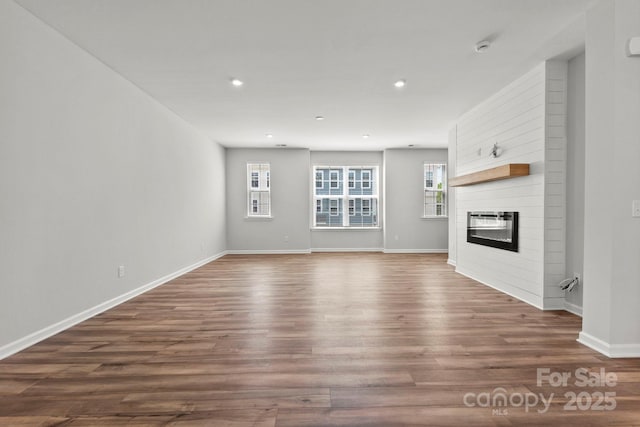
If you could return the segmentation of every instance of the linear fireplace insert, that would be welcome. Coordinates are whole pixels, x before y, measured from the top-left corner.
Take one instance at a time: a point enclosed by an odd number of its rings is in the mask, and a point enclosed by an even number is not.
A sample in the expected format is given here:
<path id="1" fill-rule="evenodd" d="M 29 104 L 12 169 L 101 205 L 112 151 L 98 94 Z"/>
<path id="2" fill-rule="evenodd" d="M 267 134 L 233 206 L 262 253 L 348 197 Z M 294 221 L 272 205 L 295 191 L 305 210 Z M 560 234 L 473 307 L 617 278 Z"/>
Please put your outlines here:
<path id="1" fill-rule="evenodd" d="M 468 212 L 467 225 L 467 242 L 518 252 L 518 212 L 497 212 L 477 211 L 475 212 Z"/>

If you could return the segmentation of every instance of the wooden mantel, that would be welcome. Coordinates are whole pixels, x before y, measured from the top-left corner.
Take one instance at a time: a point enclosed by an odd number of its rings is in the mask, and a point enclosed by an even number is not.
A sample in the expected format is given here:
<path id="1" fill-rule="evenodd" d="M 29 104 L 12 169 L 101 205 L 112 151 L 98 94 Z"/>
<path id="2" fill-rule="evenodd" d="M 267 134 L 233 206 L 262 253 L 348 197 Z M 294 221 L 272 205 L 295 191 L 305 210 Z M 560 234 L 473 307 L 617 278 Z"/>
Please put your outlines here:
<path id="1" fill-rule="evenodd" d="M 458 176 L 450 179 L 449 182 L 449 186 L 454 187 L 472 185 L 480 183 L 506 179 L 529 175 L 529 164 L 524 163 L 511 163 L 496 167 L 465 175 Z"/>

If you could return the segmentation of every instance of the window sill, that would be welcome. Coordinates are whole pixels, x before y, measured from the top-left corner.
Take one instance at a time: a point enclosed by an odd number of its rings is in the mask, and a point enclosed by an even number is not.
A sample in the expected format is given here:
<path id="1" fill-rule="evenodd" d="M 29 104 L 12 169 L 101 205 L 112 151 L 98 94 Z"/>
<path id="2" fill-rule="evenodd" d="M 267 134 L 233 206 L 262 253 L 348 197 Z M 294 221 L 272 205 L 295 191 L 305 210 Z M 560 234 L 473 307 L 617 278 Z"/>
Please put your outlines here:
<path id="1" fill-rule="evenodd" d="M 379 227 L 312 227 L 311 230 L 314 231 L 342 231 L 346 230 L 351 231 L 378 231 L 382 230 L 382 227 L 378 226 Z"/>
<path id="2" fill-rule="evenodd" d="M 273 220 L 274 217 L 272 216 L 245 216 L 244 219 L 248 221 L 269 221 Z"/>
<path id="3" fill-rule="evenodd" d="M 419 219 L 426 220 L 436 220 L 441 219 L 445 220 L 448 219 L 448 216 L 423 216 Z"/>

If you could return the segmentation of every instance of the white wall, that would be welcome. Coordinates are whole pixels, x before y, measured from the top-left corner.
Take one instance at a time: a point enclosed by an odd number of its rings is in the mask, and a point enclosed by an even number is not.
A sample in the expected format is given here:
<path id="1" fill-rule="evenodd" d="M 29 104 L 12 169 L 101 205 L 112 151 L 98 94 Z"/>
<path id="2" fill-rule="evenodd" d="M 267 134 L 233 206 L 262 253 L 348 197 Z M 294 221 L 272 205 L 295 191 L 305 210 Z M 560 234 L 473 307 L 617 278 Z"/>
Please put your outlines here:
<path id="1" fill-rule="evenodd" d="M 448 238 L 448 225 L 447 218 L 423 218 L 424 208 L 424 163 L 447 163 L 447 149 L 391 149 L 384 151 L 385 179 L 384 183 L 386 202 L 384 229 L 385 238 L 384 245 L 385 252 L 447 252 Z"/>
<path id="2" fill-rule="evenodd" d="M 567 117 L 567 212 L 566 233 L 567 241 L 566 264 L 566 277 L 572 277 L 575 272 L 583 277 L 584 235 L 584 216 L 585 142 L 585 54 L 582 53 L 569 61 Z M 571 292 L 566 293 L 566 301 L 568 309 L 578 314 L 582 313 L 582 285 L 580 285 Z"/>
<path id="3" fill-rule="evenodd" d="M 567 94 L 568 62 L 563 60 L 545 62 L 545 106 L 544 175 L 544 251 L 543 302 L 542 307 L 546 309 L 563 309 L 565 305 L 565 292 L 560 289 L 558 285 L 565 279 L 566 259 L 566 196 L 567 164 L 566 156 L 567 146 Z"/>
<path id="4" fill-rule="evenodd" d="M 640 200 L 640 119 L 640 58 L 626 57 L 625 48 L 628 39 L 640 35 L 640 1 L 634 0 L 602 1 L 587 13 L 586 61 L 585 205 L 583 320 L 583 329 L 580 335 L 580 341 L 608 355 L 640 357 L 640 222 L 640 218 L 631 217 L 631 200 Z"/>
<path id="5" fill-rule="evenodd" d="M 227 148 L 226 153 L 227 177 L 227 203 L 228 249 L 233 252 L 248 252 L 252 253 L 269 252 L 309 252 L 310 244 L 310 152 L 305 149 L 236 149 Z M 270 162 L 272 215 L 271 219 L 247 218 L 247 162 Z"/>
<path id="6" fill-rule="evenodd" d="M 456 260 L 457 271 L 541 308 L 556 308 L 564 306 L 563 294 L 556 285 L 564 276 L 564 183 L 563 179 L 564 146 L 564 97 L 566 74 L 566 63 L 546 61 L 464 115 L 457 122 L 455 140 L 455 172 L 458 176 L 509 163 L 530 163 L 530 176 L 456 188 L 456 243 Z M 511 252 L 466 242 L 466 223 L 467 211 L 519 211 L 519 252 Z M 496 141 L 502 151 L 498 158 L 489 157 L 489 151 Z"/>
<path id="7" fill-rule="evenodd" d="M 105 306 L 127 293 L 225 251 L 224 149 L 206 139 L 183 121 L 128 82 L 11 1 L 1 0 L 0 8 L 0 202 L 0 358 L 84 318 L 92 308 Z M 125 277 L 117 279 L 118 265 L 125 265 Z"/>
<path id="8" fill-rule="evenodd" d="M 311 231 L 311 247 L 313 251 L 332 250 L 369 250 L 382 251 L 384 245 L 382 228 L 376 229 L 346 230 L 316 229 Z M 313 151 L 311 155 L 311 165 L 340 166 L 378 165 L 380 180 L 384 175 L 383 152 L 371 152 L 325 151 Z M 379 182 L 379 205 L 383 207 L 383 185 Z M 380 220 L 384 223 L 385 219 L 381 210 L 379 210 Z"/>

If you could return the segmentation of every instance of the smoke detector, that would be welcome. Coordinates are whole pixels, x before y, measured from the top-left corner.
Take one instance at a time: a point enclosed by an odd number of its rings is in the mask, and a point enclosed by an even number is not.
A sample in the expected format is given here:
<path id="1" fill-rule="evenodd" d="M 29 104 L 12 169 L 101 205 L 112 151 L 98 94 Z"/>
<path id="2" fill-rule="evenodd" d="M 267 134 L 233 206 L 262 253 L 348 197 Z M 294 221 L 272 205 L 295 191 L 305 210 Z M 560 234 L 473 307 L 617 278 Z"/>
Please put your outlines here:
<path id="1" fill-rule="evenodd" d="M 476 44 L 474 48 L 477 53 L 482 53 L 486 52 L 489 48 L 491 44 L 490 41 L 486 40 L 484 40 L 477 43 Z"/>

